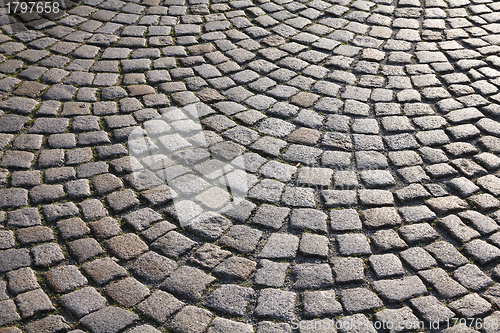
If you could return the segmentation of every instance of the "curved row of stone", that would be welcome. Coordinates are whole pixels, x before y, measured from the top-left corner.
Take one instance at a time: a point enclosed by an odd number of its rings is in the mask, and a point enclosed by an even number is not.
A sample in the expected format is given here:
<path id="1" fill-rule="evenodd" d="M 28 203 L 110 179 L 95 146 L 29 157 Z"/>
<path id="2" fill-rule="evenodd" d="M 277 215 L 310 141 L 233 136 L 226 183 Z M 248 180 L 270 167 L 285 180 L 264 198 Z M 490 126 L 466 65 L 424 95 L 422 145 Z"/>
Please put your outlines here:
<path id="1" fill-rule="evenodd" d="M 139 324 L 166 325 L 175 331 L 222 331 L 251 331 L 250 323 L 260 332 L 290 331 L 290 324 L 303 319 L 301 331 L 307 331 L 308 319 L 355 315 L 337 321 L 363 323 L 376 309 L 374 322 L 441 320 L 457 316 L 482 318 L 492 312 L 490 302 L 496 304 L 495 266 L 500 252 L 497 246 L 498 144 L 496 58 L 497 6 L 492 2 L 348 1 L 324 2 L 315 0 L 307 3 L 291 2 L 166 3 L 84 2 L 53 23 L 28 17 L 30 32 L 7 24 L 0 50 L 6 57 L 0 65 L 4 115 L 0 119 L 4 152 L 0 164 L 5 169 L 1 203 L 6 210 L 3 257 L 0 261 L 9 288 L 1 304 L 6 324 L 23 316 L 25 331 L 69 329 L 58 314 L 90 331 L 119 331 L 139 320 L 136 331 L 151 329 Z M 139 125 L 148 130 L 175 120 L 177 111 L 176 107 L 197 104 L 212 152 L 226 159 L 243 153 L 251 187 L 246 203 L 220 217 L 182 229 L 176 225 L 170 193 L 155 176 L 148 172 L 146 182 L 138 182 L 130 173 L 135 169 L 127 156 L 127 138 Z M 28 265 L 47 280 L 39 285 Z M 187 164 L 201 160 L 176 155 Z M 202 160 L 197 170 L 211 170 Z M 41 319 L 31 317 L 39 313 L 52 314 Z M 207 207 L 211 198 L 197 202 Z M 179 122 L 177 131 L 190 124 Z"/>

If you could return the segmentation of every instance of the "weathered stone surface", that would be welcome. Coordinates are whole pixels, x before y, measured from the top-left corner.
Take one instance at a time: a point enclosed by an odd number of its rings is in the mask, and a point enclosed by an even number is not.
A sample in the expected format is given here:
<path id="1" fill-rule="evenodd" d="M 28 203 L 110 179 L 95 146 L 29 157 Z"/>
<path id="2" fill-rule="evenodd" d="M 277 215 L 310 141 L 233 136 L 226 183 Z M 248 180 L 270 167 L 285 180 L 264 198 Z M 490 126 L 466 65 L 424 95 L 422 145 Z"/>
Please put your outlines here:
<path id="1" fill-rule="evenodd" d="M 452 317 L 476 317 L 497 323 L 500 294 L 494 281 L 500 280 L 500 122 L 500 46 L 500 6 L 492 0 L 260 1 L 153 0 L 133 1 L 88 1 L 71 4 L 57 15 L 13 15 L 0 20 L 0 248 L 0 333 L 39 332 L 156 333 L 160 331 L 198 333 L 366 332 L 427 330 L 420 327 L 379 329 L 379 323 L 445 322 Z M 460 325 L 437 328 L 443 332 L 493 332 L 489 327 L 471 328 Z"/>
<path id="2" fill-rule="evenodd" d="M 201 300 L 202 294 L 209 284 L 213 282 L 215 278 L 194 267 L 183 266 L 172 273 L 161 285 L 162 288 L 177 294 L 183 297 L 194 300 Z"/>
<path id="3" fill-rule="evenodd" d="M 170 316 L 182 307 L 184 303 L 176 299 L 175 297 L 168 293 L 163 291 L 156 291 L 149 296 L 146 300 L 137 305 L 137 310 L 146 316 L 151 318 L 160 324 L 165 322 Z"/>
<path id="4" fill-rule="evenodd" d="M 287 320 L 293 318 L 293 310 L 295 306 L 296 297 L 295 293 L 286 291 L 282 291 L 277 289 L 267 289 L 262 289 L 258 297 L 257 306 L 255 310 L 255 314 L 260 317 L 267 317 L 277 319 Z"/>
<path id="5" fill-rule="evenodd" d="M 92 331 L 97 333 L 102 332 L 102 333 L 107 332 L 113 333 L 118 332 L 124 328 L 128 326 L 138 319 L 137 315 L 123 309 L 115 307 L 106 307 L 98 311 L 90 314 L 86 316 L 81 319 L 82 324 L 87 327 Z"/>

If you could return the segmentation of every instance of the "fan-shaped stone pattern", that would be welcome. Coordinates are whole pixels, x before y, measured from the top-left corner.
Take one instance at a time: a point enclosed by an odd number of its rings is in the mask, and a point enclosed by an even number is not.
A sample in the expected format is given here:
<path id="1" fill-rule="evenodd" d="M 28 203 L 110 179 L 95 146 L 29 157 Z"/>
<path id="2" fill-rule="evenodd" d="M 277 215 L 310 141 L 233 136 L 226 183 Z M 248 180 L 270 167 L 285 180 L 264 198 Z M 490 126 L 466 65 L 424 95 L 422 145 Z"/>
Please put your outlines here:
<path id="1" fill-rule="evenodd" d="M 35 16 L 3 18 L 0 42 L 0 146 L 1 222 L 0 241 L 0 324 L 9 327 L 19 323 L 27 331 L 66 330 L 70 327 L 92 332 L 155 331 L 163 325 L 174 331 L 261 332 L 290 332 L 290 320 L 298 320 L 304 332 L 315 322 L 308 319 L 338 317 L 337 324 L 353 322 L 375 332 L 365 315 L 376 312 L 375 319 L 384 323 L 444 322 L 454 316 L 494 319 L 490 304 L 498 305 L 494 281 L 500 277 L 498 228 L 500 148 L 499 38 L 500 7 L 493 0 L 372 0 L 229 2 L 150 0 L 134 1 L 85 1 L 44 21 Z M 182 188 L 169 189 L 161 176 L 148 171 L 134 178 L 138 160 L 128 158 L 129 149 L 139 154 L 160 149 L 176 150 L 187 144 L 182 136 L 171 136 L 149 146 L 144 142 L 128 146 L 129 134 L 142 128 L 155 139 L 172 128 L 184 134 L 193 132 L 192 122 L 184 121 L 176 108 L 197 104 L 210 153 L 227 162 L 243 152 L 250 190 L 244 203 L 212 221 L 182 228 L 176 219 L 172 200 Z M 162 159 L 163 167 L 179 163 L 210 171 L 206 149 L 174 155 L 174 161 Z M 212 193 L 198 197 L 196 204 L 216 206 Z M 156 160 L 150 159 L 148 166 L 154 171 Z"/>

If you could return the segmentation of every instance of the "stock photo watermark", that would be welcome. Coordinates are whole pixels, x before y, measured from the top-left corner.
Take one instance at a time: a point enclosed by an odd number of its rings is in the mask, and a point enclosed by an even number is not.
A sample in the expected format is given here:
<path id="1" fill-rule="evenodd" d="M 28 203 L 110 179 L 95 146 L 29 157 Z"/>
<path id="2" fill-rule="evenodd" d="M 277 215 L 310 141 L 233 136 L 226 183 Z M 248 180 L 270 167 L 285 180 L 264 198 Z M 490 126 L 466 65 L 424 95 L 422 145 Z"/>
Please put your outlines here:
<path id="1" fill-rule="evenodd" d="M 129 135 L 128 144 L 130 156 L 136 165 L 136 169 L 132 174 L 135 182 L 144 188 L 165 184 L 173 191 L 172 195 L 177 217 L 182 226 L 218 215 L 232 209 L 244 200 L 249 190 L 243 150 L 227 151 L 233 149 L 216 143 L 212 145 L 202 128 L 200 121 L 200 112 L 206 105 L 199 103 L 179 108 L 173 107 L 159 117 L 144 122 L 144 129 L 136 129 Z"/>
<path id="2" fill-rule="evenodd" d="M 386 321 L 378 321 L 380 320 L 371 321 L 364 317 L 354 316 L 350 318 L 343 318 L 338 320 L 328 319 L 309 320 L 301 321 L 295 319 L 290 322 L 292 329 L 303 331 L 327 331 L 331 330 L 354 331 L 368 331 L 373 328 L 380 330 L 391 332 L 396 332 L 420 330 L 428 329 L 435 330 L 443 330 L 457 325 L 470 327 L 477 329 L 496 330 L 500 329 L 500 322 L 497 320 L 491 320 L 479 318 L 449 318 L 443 321 L 431 321 L 427 322 L 414 319 L 416 320 Z"/>
<path id="3" fill-rule="evenodd" d="M 0 0 L 0 16 L 1 28 L 8 34 L 14 34 L 25 31 L 32 30 L 37 30 L 54 25 L 54 22 L 66 16 L 68 11 L 79 3 L 67 0 Z"/>
<path id="4" fill-rule="evenodd" d="M 129 156 L 134 167 L 132 177 L 136 185 L 143 189 L 166 185 L 170 188 L 176 214 L 182 227 L 205 218 L 211 218 L 234 208 L 248 196 L 250 190 L 258 181 L 257 177 L 248 171 L 245 160 L 245 147 L 228 141 L 224 141 L 218 136 L 212 136 L 202 129 L 200 117 L 206 113 L 208 106 L 200 102 L 182 107 L 170 107 L 165 109 L 161 115 L 145 122 L 143 128 L 137 128 L 129 134 L 128 141 Z M 357 172 L 363 177 L 364 172 L 378 173 L 382 170 L 366 168 L 347 171 L 343 169 L 327 168 L 332 173 L 342 180 L 335 180 L 334 186 L 317 184 L 302 180 L 315 178 L 316 167 L 300 163 L 294 166 L 299 170 L 299 176 L 283 182 L 287 187 L 298 188 L 302 187 L 321 192 L 325 190 L 342 190 L 353 192 L 360 191 L 361 197 L 365 188 L 362 182 L 357 182 Z"/>

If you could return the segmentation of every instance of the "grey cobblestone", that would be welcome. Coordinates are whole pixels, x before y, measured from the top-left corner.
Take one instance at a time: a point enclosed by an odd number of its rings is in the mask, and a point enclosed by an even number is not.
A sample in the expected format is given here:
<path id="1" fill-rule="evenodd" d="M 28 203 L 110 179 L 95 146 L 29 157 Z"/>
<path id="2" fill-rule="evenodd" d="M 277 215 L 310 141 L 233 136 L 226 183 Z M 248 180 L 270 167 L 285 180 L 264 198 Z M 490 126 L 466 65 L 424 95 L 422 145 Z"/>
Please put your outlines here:
<path id="1" fill-rule="evenodd" d="M 115 1 L 77 3 L 58 20 L 16 16 L 2 23 L 0 38 L 0 167 L 0 227 L 0 270 L 5 276 L 8 300 L 0 293 L 0 323 L 7 332 L 83 331 L 100 332 L 157 332 L 160 327 L 177 332 L 291 332 L 291 319 L 309 327 L 334 319 L 338 322 L 444 321 L 453 316 L 476 316 L 482 320 L 497 320 L 491 306 L 500 304 L 493 283 L 499 277 L 498 209 L 500 205 L 498 103 L 498 4 L 490 1 L 363 1 L 259 2 L 169 1 L 147 0 L 140 4 Z M 152 133 L 171 125 L 184 135 L 190 132 L 185 120 L 178 122 L 176 109 L 195 103 L 204 133 L 186 139 L 183 144 L 209 142 L 212 155 L 228 162 L 242 154 L 250 186 L 245 202 L 219 216 L 180 228 L 174 211 L 177 195 L 200 191 L 209 185 L 200 180 L 197 187 L 182 187 L 179 181 L 165 182 L 149 170 L 142 173 L 143 182 L 133 177 L 137 162 L 128 158 L 128 134 L 143 127 Z M 185 166 L 205 161 L 209 154 L 196 150 L 172 155 Z M 224 204 L 212 190 L 197 197 L 197 204 L 218 208 Z M 52 311 L 43 297 L 31 304 L 19 296 L 43 290 L 54 303 Z M 157 148 L 172 151 L 182 146 L 181 140 L 164 136 Z M 127 307 L 130 311 L 106 305 L 103 296 L 107 290 L 109 303 Z M 441 331 L 477 331 L 458 325 Z M 301 290 L 343 288 L 342 292 Z M 135 323 L 138 313 L 152 321 Z M 229 286 L 247 293 L 223 292 Z M 372 323 L 358 331 L 375 332 Z M 298 332 L 328 331 L 301 327 Z M 202 172 L 209 162 L 193 169 Z M 340 333 L 357 330 L 338 327 Z M 159 285 L 173 295 L 156 289 Z M 144 285 L 153 287 L 151 296 Z"/>

